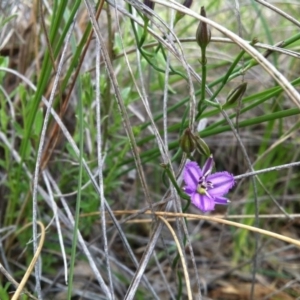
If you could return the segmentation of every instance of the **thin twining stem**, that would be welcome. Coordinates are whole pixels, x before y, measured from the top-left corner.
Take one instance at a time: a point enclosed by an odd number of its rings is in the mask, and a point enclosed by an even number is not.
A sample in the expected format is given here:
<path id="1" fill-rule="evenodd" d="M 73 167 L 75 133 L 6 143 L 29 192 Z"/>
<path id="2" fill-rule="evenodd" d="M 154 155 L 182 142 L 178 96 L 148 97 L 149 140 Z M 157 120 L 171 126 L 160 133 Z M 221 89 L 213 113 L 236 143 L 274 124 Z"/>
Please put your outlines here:
<path id="1" fill-rule="evenodd" d="M 293 167 L 298 166 L 300 165 L 300 161 L 296 162 L 290 163 L 289 164 L 285 164 L 269 168 L 264 169 L 251 172 L 235 176 L 234 177 L 235 180 L 238 180 L 247 177 L 258 175 L 260 174 L 269 172 L 274 171 L 279 171 L 277 170 Z"/>

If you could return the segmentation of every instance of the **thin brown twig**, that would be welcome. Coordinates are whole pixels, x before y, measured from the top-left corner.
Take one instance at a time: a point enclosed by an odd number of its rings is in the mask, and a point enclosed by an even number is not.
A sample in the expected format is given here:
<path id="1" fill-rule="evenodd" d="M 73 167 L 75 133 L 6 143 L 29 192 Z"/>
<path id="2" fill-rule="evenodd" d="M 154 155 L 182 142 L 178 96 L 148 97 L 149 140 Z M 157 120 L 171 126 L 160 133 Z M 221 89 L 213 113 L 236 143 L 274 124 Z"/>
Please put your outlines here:
<path id="1" fill-rule="evenodd" d="M 0 271 L 7 279 L 14 287 L 15 285 L 15 288 L 18 288 L 19 284 L 9 273 L 3 266 L 0 262 Z M 38 299 L 25 289 L 23 291 L 28 297 L 32 299 L 36 300 Z"/>
<path id="2" fill-rule="evenodd" d="M 31 274 L 34 267 L 40 254 L 44 243 L 45 237 L 45 228 L 43 224 L 39 221 L 37 221 L 37 223 L 40 227 L 41 231 L 41 235 L 39 244 L 37 250 L 34 255 L 20 283 L 17 288 L 17 289 L 12 298 L 12 300 L 18 300 L 30 275 Z M 17 232 L 17 234 L 21 233 L 24 230 L 31 225 L 32 225 L 32 222 L 27 224 Z"/>
<path id="3" fill-rule="evenodd" d="M 185 262 L 185 258 L 179 241 L 177 237 L 175 232 L 169 223 L 164 217 L 160 216 L 159 215 L 159 219 L 161 219 L 167 227 L 171 233 L 171 234 L 173 237 L 176 244 L 180 259 L 181 259 L 183 270 L 184 275 L 185 279 L 185 283 L 187 288 L 188 299 L 190 300 L 194 299 L 192 297 L 191 285 L 189 277 L 189 272 L 188 274 L 187 266 Z"/>
<path id="4" fill-rule="evenodd" d="M 60 110 L 60 116 L 62 116 L 66 110 L 73 90 L 78 76 L 81 69 L 82 64 L 90 44 L 93 35 L 93 31 L 91 30 L 81 56 L 73 77 L 73 79 L 69 87 L 68 93 L 64 101 Z M 59 128 L 58 124 L 55 122 L 53 126 L 49 135 L 50 137 L 44 148 L 45 149 L 43 155 L 42 159 L 41 170 L 45 169 L 46 166 L 50 158 L 58 140 L 58 136 Z M 95 18 L 98 19 L 102 10 L 104 2 L 104 0 L 101 0 L 101 2 L 99 6 L 95 15 Z"/>

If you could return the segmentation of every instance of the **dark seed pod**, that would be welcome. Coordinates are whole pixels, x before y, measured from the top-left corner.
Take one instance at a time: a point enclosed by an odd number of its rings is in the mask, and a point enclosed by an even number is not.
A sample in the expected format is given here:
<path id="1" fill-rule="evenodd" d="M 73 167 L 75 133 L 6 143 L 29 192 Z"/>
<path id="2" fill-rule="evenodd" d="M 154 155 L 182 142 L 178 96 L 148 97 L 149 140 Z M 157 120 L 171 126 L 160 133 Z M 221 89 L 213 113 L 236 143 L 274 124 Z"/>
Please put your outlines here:
<path id="1" fill-rule="evenodd" d="M 230 105 L 234 103 L 243 97 L 244 94 L 246 90 L 247 86 L 247 82 L 244 82 L 237 87 L 231 91 L 230 92 L 227 97 L 226 102 L 226 104 Z"/>
<path id="2" fill-rule="evenodd" d="M 184 152 L 189 155 L 195 150 L 196 146 L 193 133 L 191 132 L 190 128 L 186 128 L 184 132 L 180 139 L 179 144 L 181 148 L 183 151 Z"/>
<path id="3" fill-rule="evenodd" d="M 196 36 L 196 40 L 198 44 L 201 48 L 206 48 L 209 43 L 211 39 L 211 32 L 208 26 L 205 22 L 200 21 L 197 29 Z M 200 15 L 204 17 L 206 17 L 206 12 L 204 7 L 202 5 Z"/>

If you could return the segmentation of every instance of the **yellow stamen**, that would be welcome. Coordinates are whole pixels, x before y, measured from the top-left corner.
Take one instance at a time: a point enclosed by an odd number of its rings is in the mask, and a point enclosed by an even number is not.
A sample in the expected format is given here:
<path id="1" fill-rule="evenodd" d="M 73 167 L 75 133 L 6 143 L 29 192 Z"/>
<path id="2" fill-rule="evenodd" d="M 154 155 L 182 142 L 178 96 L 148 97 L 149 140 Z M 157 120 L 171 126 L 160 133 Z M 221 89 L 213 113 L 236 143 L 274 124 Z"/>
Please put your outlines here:
<path id="1" fill-rule="evenodd" d="M 197 188 L 197 192 L 202 195 L 205 195 L 206 193 L 206 189 L 204 188 L 200 185 L 198 185 Z"/>

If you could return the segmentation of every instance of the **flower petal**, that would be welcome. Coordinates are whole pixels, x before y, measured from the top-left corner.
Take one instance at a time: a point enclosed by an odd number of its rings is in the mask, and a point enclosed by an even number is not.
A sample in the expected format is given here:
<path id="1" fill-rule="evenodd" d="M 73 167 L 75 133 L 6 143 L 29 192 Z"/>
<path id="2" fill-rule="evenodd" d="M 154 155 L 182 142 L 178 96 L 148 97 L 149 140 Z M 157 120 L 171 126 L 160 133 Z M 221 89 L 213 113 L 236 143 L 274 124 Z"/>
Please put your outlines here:
<path id="1" fill-rule="evenodd" d="M 214 200 L 206 195 L 196 193 L 191 196 L 191 202 L 198 208 L 204 212 L 214 210 L 215 203 Z"/>
<path id="2" fill-rule="evenodd" d="M 214 163 L 214 161 L 212 155 L 210 155 L 210 156 L 206 161 L 202 169 L 203 173 L 204 178 L 205 177 L 209 175 L 210 174 L 211 174 Z"/>
<path id="3" fill-rule="evenodd" d="M 214 200 L 215 204 L 226 205 L 231 202 L 226 198 L 222 197 L 215 197 Z"/>
<path id="4" fill-rule="evenodd" d="M 202 175 L 202 172 L 200 168 L 196 162 L 190 162 L 186 164 L 184 170 L 184 180 L 186 185 L 185 190 L 194 191 L 196 191 L 199 179 Z"/>
<path id="5" fill-rule="evenodd" d="M 184 191 L 187 195 L 191 196 L 193 196 L 191 195 L 195 193 L 195 189 L 192 187 L 186 186 L 185 188 L 184 186 Z"/>
<path id="6" fill-rule="evenodd" d="M 212 174 L 207 177 L 207 181 L 209 181 L 213 184 L 213 188 L 210 188 L 208 192 L 210 195 L 214 197 L 221 196 L 228 193 L 229 190 L 233 187 L 235 183 L 234 178 L 230 173 L 226 172 L 218 172 L 213 174 Z"/>

